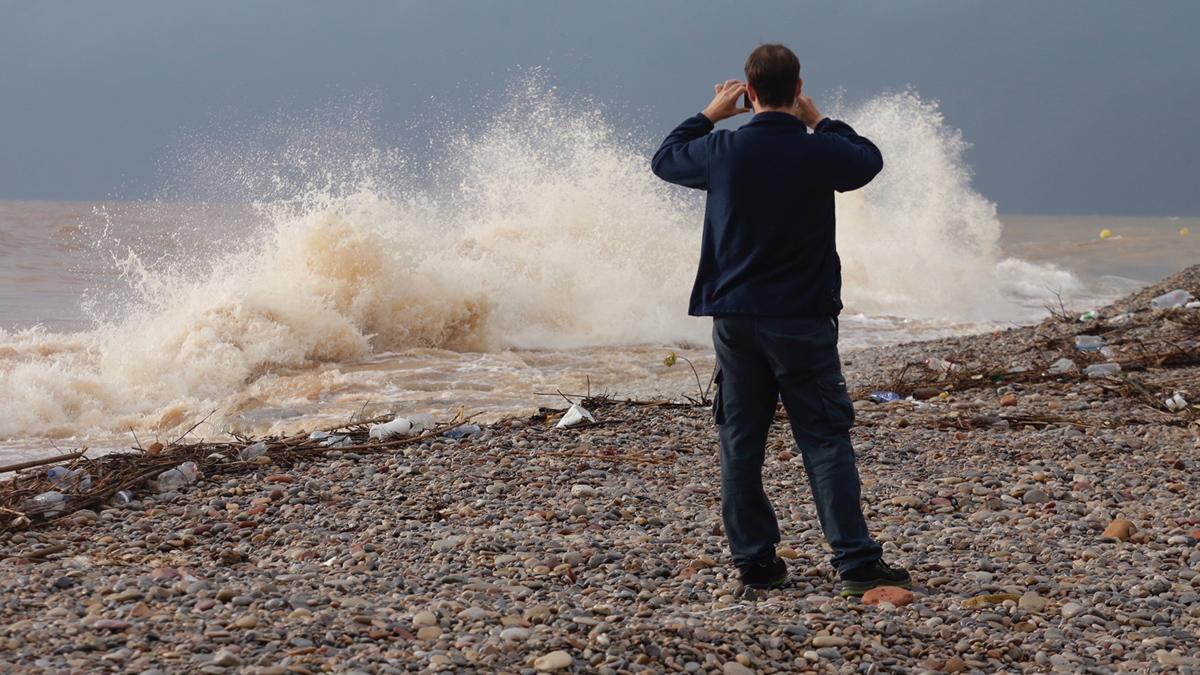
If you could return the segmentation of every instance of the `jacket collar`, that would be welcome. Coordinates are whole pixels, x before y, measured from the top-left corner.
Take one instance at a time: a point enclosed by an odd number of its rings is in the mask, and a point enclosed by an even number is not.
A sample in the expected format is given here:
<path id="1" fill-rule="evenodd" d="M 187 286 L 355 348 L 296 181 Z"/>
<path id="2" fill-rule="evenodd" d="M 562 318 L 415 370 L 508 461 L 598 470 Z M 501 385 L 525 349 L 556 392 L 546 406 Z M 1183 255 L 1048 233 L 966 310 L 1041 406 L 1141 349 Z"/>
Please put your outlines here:
<path id="1" fill-rule="evenodd" d="M 767 112 L 756 113 L 753 117 L 745 126 L 774 125 L 796 125 L 806 129 L 805 124 L 792 114 L 778 111 L 765 111 Z"/>

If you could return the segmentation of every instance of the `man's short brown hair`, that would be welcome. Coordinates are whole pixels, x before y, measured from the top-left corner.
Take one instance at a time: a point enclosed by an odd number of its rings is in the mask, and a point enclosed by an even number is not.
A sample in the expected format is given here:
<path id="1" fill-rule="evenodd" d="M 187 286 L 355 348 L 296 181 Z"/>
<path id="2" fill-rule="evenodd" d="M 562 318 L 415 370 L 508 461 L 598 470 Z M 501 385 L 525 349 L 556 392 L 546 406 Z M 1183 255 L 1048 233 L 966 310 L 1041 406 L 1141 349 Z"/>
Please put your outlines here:
<path id="1" fill-rule="evenodd" d="M 749 56 L 745 64 L 745 74 L 748 82 L 756 91 L 760 105 L 771 107 L 789 107 L 794 104 L 796 93 L 796 85 L 799 78 L 800 64 L 795 54 L 787 47 L 781 44 L 763 44 L 754 50 Z"/>

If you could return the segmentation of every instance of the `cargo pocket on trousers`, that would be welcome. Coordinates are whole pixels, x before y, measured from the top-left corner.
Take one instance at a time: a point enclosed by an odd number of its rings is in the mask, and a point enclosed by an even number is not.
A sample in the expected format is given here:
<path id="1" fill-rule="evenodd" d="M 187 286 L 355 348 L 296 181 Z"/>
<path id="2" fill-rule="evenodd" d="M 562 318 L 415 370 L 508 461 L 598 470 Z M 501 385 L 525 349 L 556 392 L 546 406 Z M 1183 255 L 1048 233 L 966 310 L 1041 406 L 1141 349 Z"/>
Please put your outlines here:
<path id="1" fill-rule="evenodd" d="M 714 383 L 716 388 L 712 404 L 714 422 L 718 425 L 724 424 L 725 418 L 723 407 L 723 389 L 721 385 L 723 380 L 723 373 L 718 369 L 714 376 Z"/>
<path id="2" fill-rule="evenodd" d="M 847 431 L 853 426 L 855 419 L 855 411 L 843 377 L 838 374 L 820 378 L 817 382 L 819 395 L 826 414 L 827 420 L 834 431 Z"/>

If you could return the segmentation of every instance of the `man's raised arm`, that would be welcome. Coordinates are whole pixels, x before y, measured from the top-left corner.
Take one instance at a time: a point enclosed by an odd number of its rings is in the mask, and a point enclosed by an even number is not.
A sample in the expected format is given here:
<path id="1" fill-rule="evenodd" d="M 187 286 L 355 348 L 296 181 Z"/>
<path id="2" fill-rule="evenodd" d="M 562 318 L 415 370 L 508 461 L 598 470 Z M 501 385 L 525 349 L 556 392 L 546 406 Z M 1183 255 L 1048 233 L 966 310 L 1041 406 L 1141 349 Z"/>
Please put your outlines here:
<path id="1" fill-rule="evenodd" d="M 883 169 L 882 153 L 869 139 L 858 135 L 847 123 L 825 117 L 818 109 L 811 98 L 798 93 L 792 112 L 817 134 L 825 135 L 824 144 L 831 187 L 840 192 L 854 190 L 865 186 Z"/>
<path id="2" fill-rule="evenodd" d="M 663 180 L 690 188 L 707 189 L 709 151 L 704 138 L 715 126 L 704 114 L 697 114 L 685 120 L 668 135 L 654 155 L 651 164 L 652 172 Z"/>
<path id="3" fill-rule="evenodd" d="M 739 106 L 738 99 L 746 92 L 746 85 L 735 79 L 714 86 L 715 97 L 703 112 L 687 119 L 669 134 L 653 157 L 651 167 L 655 175 L 669 182 L 692 188 L 707 189 L 708 181 L 709 146 L 706 137 L 712 130 L 715 123 L 748 110 Z"/>
<path id="4" fill-rule="evenodd" d="M 868 139 L 859 135 L 847 124 L 841 121 L 825 118 L 818 123 L 814 129 L 816 133 L 838 136 L 828 144 L 828 154 L 830 162 L 830 175 L 832 186 L 839 192 L 855 190 L 867 185 L 883 168 L 883 160 L 881 152 L 875 144 Z"/>

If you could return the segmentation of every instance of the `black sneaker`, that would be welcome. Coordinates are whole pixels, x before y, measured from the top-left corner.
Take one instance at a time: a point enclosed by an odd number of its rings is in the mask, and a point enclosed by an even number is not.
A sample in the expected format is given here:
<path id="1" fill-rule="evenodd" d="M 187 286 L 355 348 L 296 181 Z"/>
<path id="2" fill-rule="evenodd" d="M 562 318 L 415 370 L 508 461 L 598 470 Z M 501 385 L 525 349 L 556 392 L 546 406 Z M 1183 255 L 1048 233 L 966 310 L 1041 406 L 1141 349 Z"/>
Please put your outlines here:
<path id="1" fill-rule="evenodd" d="M 740 581 L 744 586 L 757 589 L 772 588 L 782 586 L 787 582 L 789 577 L 785 562 L 780 557 L 775 557 L 771 563 L 761 564 L 751 564 L 739 567 Z"/>
<path id="2" fill-rule="evenodd" d="M 908 589 L 912 587 L 912 579 L 906 570 L 889 566 L 880 559 L 853 569 L 840 575 L 842 582 L 841 597 L 861 596 L 867 591 L 877 587 L 890 586 Z"/>

